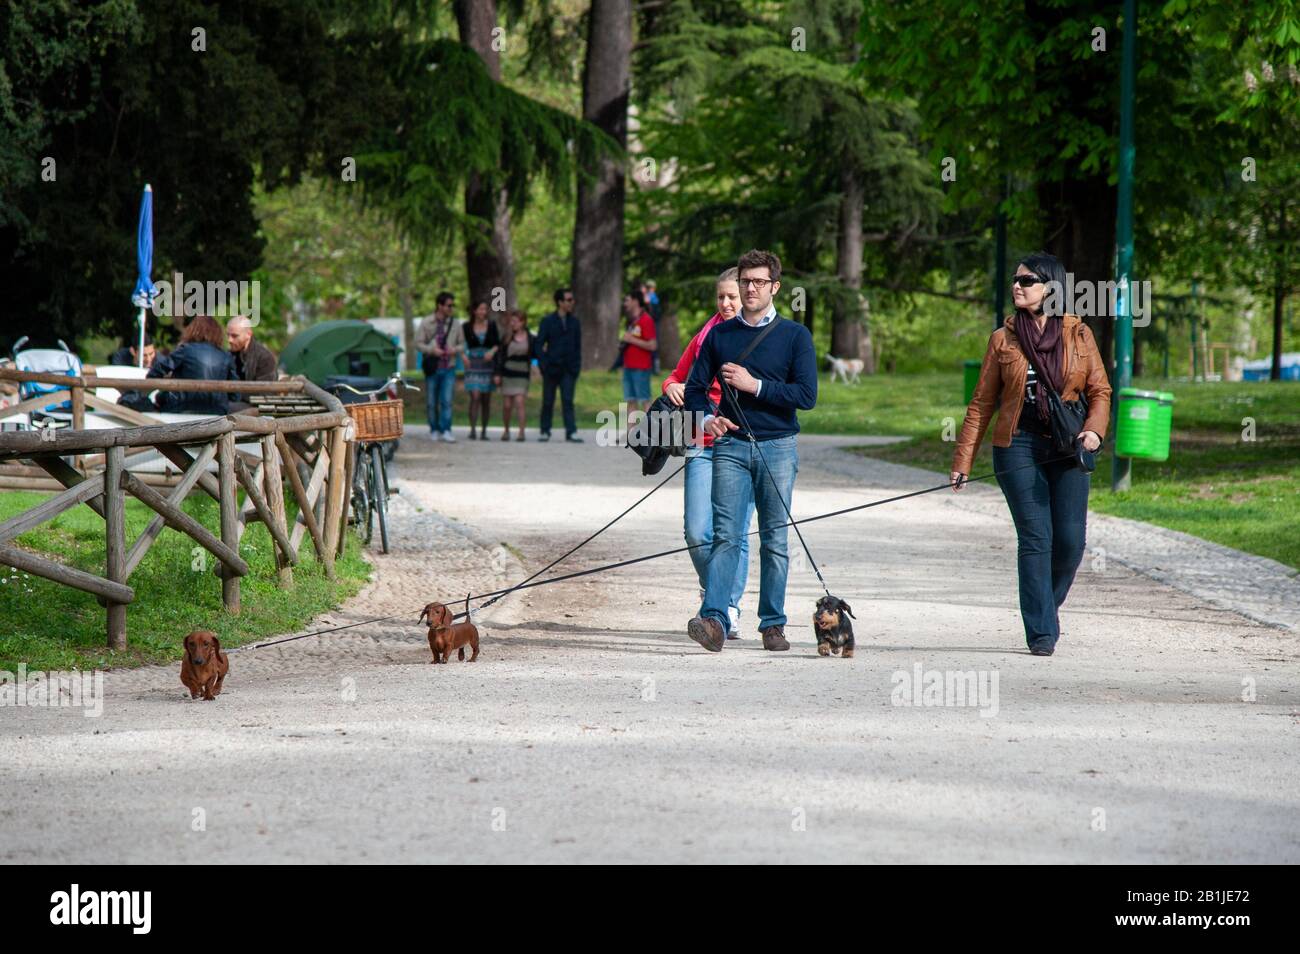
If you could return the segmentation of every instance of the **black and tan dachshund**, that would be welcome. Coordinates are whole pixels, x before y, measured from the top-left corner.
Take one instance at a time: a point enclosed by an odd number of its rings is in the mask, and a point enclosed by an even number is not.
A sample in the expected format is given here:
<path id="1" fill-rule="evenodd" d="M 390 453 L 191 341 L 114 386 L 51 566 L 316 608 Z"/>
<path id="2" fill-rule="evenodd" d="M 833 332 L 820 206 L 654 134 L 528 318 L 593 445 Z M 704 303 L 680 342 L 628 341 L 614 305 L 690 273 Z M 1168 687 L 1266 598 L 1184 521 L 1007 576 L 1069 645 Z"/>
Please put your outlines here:
<path id="1" fill-rule="evenodd" d="M 827 595 L 819 599 L 813 619 L 819 655 L 824 656 L 842 654 L 844 658 L 852 658 L 855 650 L 855 643 L 852 625 L 849 621 L 850 617 L 855 618 L 848 604 L 838 597 Z"/>

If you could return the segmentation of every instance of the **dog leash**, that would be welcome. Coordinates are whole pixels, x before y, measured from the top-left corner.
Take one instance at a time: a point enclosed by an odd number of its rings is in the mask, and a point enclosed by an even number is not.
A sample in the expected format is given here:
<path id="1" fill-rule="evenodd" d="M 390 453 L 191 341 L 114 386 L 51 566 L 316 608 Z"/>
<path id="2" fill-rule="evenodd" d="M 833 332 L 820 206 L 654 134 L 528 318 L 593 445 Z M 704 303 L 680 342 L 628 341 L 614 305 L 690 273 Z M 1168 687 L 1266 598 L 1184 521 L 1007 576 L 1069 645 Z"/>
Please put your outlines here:
<path id="1" fill-rule="evenodd" d="M 648 555 L 595 567 L 541 580 L 534 580 L 536 573 L 520 584 L 509 586 L 504 589 L 479 594 L 475 597 L 471 595 L 470 599 L 486 599 L 493 598 L 493 602 L 505 595 L 537 586 L 544 586 L 561 582 L 625 567 L 631 567 L 635 564 L 692 551 L 704 543 L 693 543 L 693 545 L 664 550 Z M 951 481 L 931 487 L 925 487 L 921 490 L 912 490 L 905 494 L 898 494 L 866 503 L 859 503 L 852 507 L 846 507 L 798 520 L 791 519 L 785 526 L 796 526 L 843 516 L 847 513 L 853 513 L 874 507 L 882 507 L 886 504 L 934 493 L 941 490 L 953 490 Z M 248 646 L 239 646 L 226 652 L 237 652 L 241 650 L 260 649 L 267 646 L 277 646 L 281 643 L 289 642 L 314 636 L 327 636 L 331 633 L 341 633 L 345 629 L 353 629 L 357 626 L 365 626 L 375 623 L 384 623 L 388 620 L 403 619 L 411 615 L 411 610 L 387 616 L 379 616 L 339 626 L 331 626 L 327 629 L 318 629 L 310 633 L 305 633 Z M 1039 467 L 1040 461 L 1030 461 L 1030 463 L 1011 468 L 1010 471 L 995 471 L 966 478 L 962 485 L 990 480 L 1033 467 Z M 1046 464 L 1056 464 L 1063 460 L 1071 460 L 1070 456 L 1060 456 L 1060 458 L 1050 458 L 1040 462 Z M 461 612 L 451 616 L 453 620 L 464 619 L 466 613 Z M 754 534 L 763 533 L 762 529 L 751 530 L 747 535 L 752 538 Z M 669 478 L 676 475 L 669 473 Z"/>
<path id="2" fill-rule="evenodd" d="M 831 596 L 830 592 L 821 572 L 800 530 L 768 465 L 760 444 L 755 438 L 737 398 L 734 388 L 724 379 L 721 383 L 734 408 L 737 412 L 745 429 L 748 433 L 750 445 L 758 451 L 763 467 L 782 506 L 785 511 L 789 522 L 786 526 L 793 526 L 800 543 L 818 580 L 827 596 Z"/>
<path id="3" fill-rule="evenodd" d="M 546 566 L 532 574 L 519 584 L 493 594 L 483 594 L 492 598 L 476 608 L 472 612 L 480 612 L 511 593 L 529 584 L 539 576 L 555 566 L 590 542 L 633 510 L 686 468 L 684 462 L 678 469 L 666 477 L 634 503 L 599 529 Z M 313 636 L 323 635 L 377 622 L 406 617 L 406 612 L 340 626 L 233 649 L 227 652 L 236 652 L 242 649 L 258 649 Z M 472 618 L 468 605 L 468 599 L 482 599 L 467 594 L 467 611 L 453 615 L 453 621 L 463 618 Z"/>
<path id="4" fill-rule="evenodd" d="M 531 588 L 569 580 L 628 566 L 667 556 L 683 553 L 704 545 L 700 543 L 662 551 L 618 562 L 515 586 L 504 590 L 490 592 L 471 597 L 476 600 L 503 594 L 516 590 Z M 946 482 L 939 485 L 796 520 L 791 520 L 782 526 L 789 527 L 828 519 L 939 491 L 952 489 L 952 482 Z M 961 482 L 961 486 L 1003 476 L 1032 467 L 1074 459 L 1071 455 L 1047 459 L 1041 462 L 1034 461 L 1011 469 L 967 478 Z M 747 537 L 765 532 L 761 529 L 748 532 Z"/>
<path id="5" fill-rule="evenodd" d="M 578 550 L 590 542 L 641 504 L 674 477 L 685 469 L 687 463 L 683 463 L 678 469 L 666 477 L 638 500 L 581 542 L 540 570 L 536 572 L 514 587 L 501 592 L 476 609 L 479 611 L 486 609 L 505 596 L 533 580 L 558 564 Z"/>

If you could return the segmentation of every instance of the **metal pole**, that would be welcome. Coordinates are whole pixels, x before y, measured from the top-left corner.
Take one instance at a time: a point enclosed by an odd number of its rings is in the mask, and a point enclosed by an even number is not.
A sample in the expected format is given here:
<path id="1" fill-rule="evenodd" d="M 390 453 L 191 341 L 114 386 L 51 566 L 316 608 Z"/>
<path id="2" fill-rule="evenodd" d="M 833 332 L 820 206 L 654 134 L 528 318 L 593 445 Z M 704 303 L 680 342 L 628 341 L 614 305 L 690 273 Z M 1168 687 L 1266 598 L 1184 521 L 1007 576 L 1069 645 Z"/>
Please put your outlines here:
<path id="1" fill-rule="evenodd" d="M 1196 382 L 1200 376 L 1200 355 L 1198 339 L 1198 333 L 1200 322 L 1200 316 L 1197 298 L 1197 281 L 1193 278 L 1191 286 L 1191 314 L 1190 319 L 1191 335 L 1190 339 L 1191 347 L 1191 361 L 1189 369 L 1189 381 Z"/>
<path id="2" fill-rule="evenodd" d="M 1136 0 L 1125 0 L 1122 57 L 1121 102 L 1117 220 L 1117 282 L 1119 292 L 1114 341 L 1115 374 L 1114 389 L 1118 398 L 1118 389 L 1132 385 L 1133 334 L 1130 285 L 1133 255 L 1132 189 L 1135 152 L 1134 135 L 1134 110 L 1136 19 Z M 1128 490 L 1131 484 L 1131 460 L 1115 455 L 1113 459 L 1112 491 Z M 1113 406 L 1116 410 L 1120 403 L 1117 398 Z"/>
<path id="3" fill-rule="evenodd" d="M 1172 310 L 1166 312 L 1165 317 L 1166 330 L 1163 363 L 1163 379 L 1168 380 L 1170 376 L 1170 355 L 1172 340 Z"/>

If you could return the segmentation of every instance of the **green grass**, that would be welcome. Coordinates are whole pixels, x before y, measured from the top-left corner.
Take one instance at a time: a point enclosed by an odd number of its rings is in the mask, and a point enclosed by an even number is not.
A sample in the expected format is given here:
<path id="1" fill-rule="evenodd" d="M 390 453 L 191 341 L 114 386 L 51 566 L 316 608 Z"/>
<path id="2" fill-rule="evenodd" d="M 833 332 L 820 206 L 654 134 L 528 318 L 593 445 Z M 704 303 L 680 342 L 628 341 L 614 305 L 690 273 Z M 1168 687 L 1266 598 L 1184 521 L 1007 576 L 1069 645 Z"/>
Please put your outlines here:
<path id="1" fill-rule="evenodd" d="M 1110 454 L 1099 465 L 1104 477 L 1093 486 L 1105 488 L 1093 496 L 1094 510 L 1147 521 L 1270 558 L 1300 570 L 1300 382 L 1233 382 L 1176 385 L 1168 389 L 1176 394 L 1170 459 L 1162 463 L 1133 461 L 1133 489 L 1122 493 L 1109 492 Z M 1253 418 L 1255 440 L 1245 440 L 1243 418 Z M 1155 387 L 1161 383 L 1153 380 L 1137 384 Z"/>
<path id="2" fill-rule="evenodd" d="M 1152 523 L 1263 556 L 1300 569 L 1300 399 L 1300 382 L 1174 383 L 1151 379 L 1136 381 L 1138 387 L 1174 391 L 1175 403 L 1170 457 L 1166 462 L 1132 461 L 1132 489 L 1118 494 L 1110 490 L 1112 455 L 1108 449 L 1100 456 L 1090 501 L 1092 510 Z M 909 435 L 910 442 L 886 447 L 858 449 L 861 453 L 946 474 L 950 468 L 954 443 L 943 439 L 941 418 L 953 415 L 959 425 L 965 408 L 950 399 L 918 418 L 904 414 L 883 432 Z M 961 396 L 961 374 L 950 373 L 930 382 L 944 394 Z M 980 475 L 993 470 L 987 434 L 972 471 Z M 911 389 L 905 378 L 872 381 L 872 387 Z M 1256 440 L 1243 440 L 1243 418 L 1254 418 Z"/>
<path id="3" fill-rule="evenodd" d="M 216 631 L 226 649 L 303 626 L 312 616 L 335 607 L 359 590 L 370 572 L 354 534 L 349 534 L 344 556 L 336 562 L 336 582 L 330 583 L 317 561 L 309 539 L 305 537 L 291 590 L 278 588 L 271 538 L 262 525 L 252 523 L 241 541 L 240 552 L 251 568 L 241 583 L 241 615 L 229 616 L 223 610 L 220 581 L 213 572 L 214 557 L 201 550 L 207 569 L 195 570 L 194 542 L 187 536 L 166 528 L 128 581 L 137 596 L 127 609 L 127 649 L 117 653 L 106 648 L 106 612 L 92 595 L 0 566 L 0 617 L 6 622 L 0 634 L 0 670 L 14 671 L 20 661 L 33 670 L 110 668 L 178 660 L 180 639 L 195 628 Z M 16 538 L 17 544 L 39 555 L 103 576 L 105 549 L 103 519 L 81 505 Z M 0 492 L 0 521 L 29 508 L 48 495 L 34 492 Z M 182 507 L 214 532 L 219 525 L 218 504 L 206 496 L 191 495 Z M 154 513 L 130 498 L 125 507 L 128 544 L 148 525 Z M 289 521 L 297 514 L 290 504 Z"/>

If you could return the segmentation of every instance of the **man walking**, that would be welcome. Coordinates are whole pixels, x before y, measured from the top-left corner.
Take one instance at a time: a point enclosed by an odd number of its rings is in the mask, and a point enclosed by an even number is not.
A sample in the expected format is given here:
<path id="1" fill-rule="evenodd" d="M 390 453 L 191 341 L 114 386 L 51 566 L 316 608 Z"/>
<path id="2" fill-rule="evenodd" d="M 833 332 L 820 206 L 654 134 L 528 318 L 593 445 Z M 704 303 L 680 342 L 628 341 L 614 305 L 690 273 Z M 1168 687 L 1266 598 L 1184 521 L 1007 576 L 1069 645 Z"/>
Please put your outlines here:
<path id="1" fill-rule="evenodd" d="M 656 283 L 652 280 L 643 280 L 642 285 L 642 291 L 648 313 L 656 329 L 656 334 L 662 320 L 662 310 L 656 290 Z M 660 371 L 659 355 L 657 351 L 653 354 L 653 374 L 658 375 Z"/>
<path id="2" fill-rule="evenodd" d="M 728 604 L 747 527 L 745 518 L 751 503 L 755 505 L 760 533 L 759 627 L 766 650 L 787 651 L 784 604 L 788 567 L 786 508 L 790 506 L 798 465 L 796 439 L 799 427 L 795 409 L 813 409 L 817 398 L 817 366 L 812 336 L 804 325 L 779 317 L 772 300 L 780 288 L 781 262 L 772 252 L 753 250 L 742 255 L 738 263 L 742 310 L 733 318 L 717 324 L 703 341 L 685 387 L 684 406 L 695 417 L 702 415 L 703 429 L 714 437 L 712 497 L 714 524 L 704 600 L 697 616 L 688 623 L 688 635 L 711 652 L 722 651 L 729 625 Z M 708 389 L 715 376 L 723 383 L 723 400 L 716 412 L 709 406 Z M 736 360 L 757 341 L 741 364 Z"/>
<path id="3" fill-rule="evenodd" d="M 462 324 L 453 317 L 454 295 L 446 291 L 437 294 L 435 312 L 424 318 L 417 331 L 414 344 L 422 356 L 421 361 L 425 378 L 427 414 L 431 435 L 433 441 L 456 442 L 452 431 L 452 408 L 455 380 L 456 355 L 465 349 Z"/>
<path id="4" fill-rule="evenodd" d="M 579 317 L 573 314 L 574 297 L 570 288 L 559 288 L 553 296 L 557 309 L 542 319 L 535 341 L 535 353 L 543 378 L 543 390 L 540 416 L 539 441 L 548 441 L 550 436 L 556 390 L 559 388 L 567 442 L 578 443 L 583 441 L 577 434 L 576 416 L 574 408 L 574 393 L 581 368 L 581 329 Z"/>

